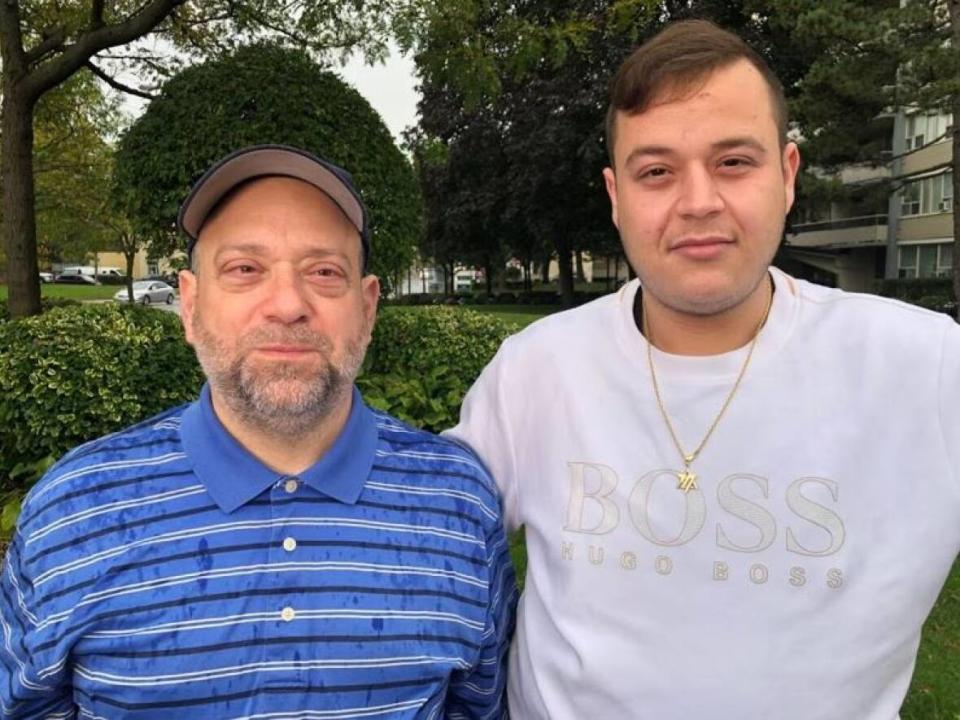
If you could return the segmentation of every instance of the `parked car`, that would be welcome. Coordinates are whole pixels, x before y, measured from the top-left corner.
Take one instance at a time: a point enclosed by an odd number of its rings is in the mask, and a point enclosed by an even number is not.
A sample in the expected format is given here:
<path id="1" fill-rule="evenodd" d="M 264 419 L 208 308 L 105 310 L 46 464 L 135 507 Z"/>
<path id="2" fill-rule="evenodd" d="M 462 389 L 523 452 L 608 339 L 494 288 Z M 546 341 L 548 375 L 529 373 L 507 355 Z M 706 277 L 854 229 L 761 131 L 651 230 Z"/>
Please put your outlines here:
<path id="1" fill-rule="evenodd" d="M 167 304 L 172 304 L 176 297 L 174 288 L 165 282 L 153 280 L 142 280 L 133 282 L 133 290 L 134 302 L 146 305 L 157 302 L 163 302 Z M 125 286 L 114 295 L 115 300 L 121 302 L 127 302 L 129 298 L 128 290 Z"/>
<path id="2" fill-rule="evenodd" d="M 89 285 L 99 285 L 98 281 L 94 278 L 90 276 L 81 274 L 58 275 L 54 281 L 56 283 L 63 283 Z"/>
<path id="3" fill-rule="evenodd" d="M 173 288 L 178 288 L 179 284 L 179 276 L 175 273 L 169 273 L 171 274 L 157 275 L 153 275 L 143 279 L 148 280 L 165 282 Z"/>
<path id="4" fill-rule="evenodd" d="M 47 272 L 39 272 L 39 278 L 41 283 L 48 283 L 53 282 L 54 278 L 54 274 Z"/>

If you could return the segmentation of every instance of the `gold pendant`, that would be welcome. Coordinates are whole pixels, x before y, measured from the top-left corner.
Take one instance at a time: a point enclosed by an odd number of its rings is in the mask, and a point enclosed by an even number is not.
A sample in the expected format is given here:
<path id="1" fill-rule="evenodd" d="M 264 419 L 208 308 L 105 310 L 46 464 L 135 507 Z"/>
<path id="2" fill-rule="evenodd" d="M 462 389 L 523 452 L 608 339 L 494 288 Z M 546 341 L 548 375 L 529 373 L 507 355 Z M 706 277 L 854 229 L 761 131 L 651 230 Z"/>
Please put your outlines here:
<path id="1" fill-rule="evenodd" d="M 685 468 L 683 471 L 678 473 L 678 489 L 679 489 L 686 493 L 693 489 L 699 489 L 697 483 L 697 475 L 688 468 Z"/>

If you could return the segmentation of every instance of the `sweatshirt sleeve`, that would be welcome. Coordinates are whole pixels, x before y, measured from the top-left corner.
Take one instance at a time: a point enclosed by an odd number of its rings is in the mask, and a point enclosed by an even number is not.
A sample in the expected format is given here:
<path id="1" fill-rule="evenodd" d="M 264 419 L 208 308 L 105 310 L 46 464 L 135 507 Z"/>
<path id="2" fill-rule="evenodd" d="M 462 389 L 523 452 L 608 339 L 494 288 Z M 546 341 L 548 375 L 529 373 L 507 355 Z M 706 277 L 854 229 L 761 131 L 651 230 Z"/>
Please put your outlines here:
<path id="1" fill-rule="evenodd" d="M 520 502 L 520 490 L 517 475 L 514 429 L 511 422 L 510 411 L 520 399 L 508 385 L 507 371 L 509 364 L 506 359 L 511 351 L 511 340 L 507 339 L 466 395 L 461 410 L 459 423 L 453 428 L 442 433 L 447 437 L 470 448 L 481 460 L 499 487 L 503 502 L 505 523 L 509 532 L 515 531 L 521 523 Z"/>

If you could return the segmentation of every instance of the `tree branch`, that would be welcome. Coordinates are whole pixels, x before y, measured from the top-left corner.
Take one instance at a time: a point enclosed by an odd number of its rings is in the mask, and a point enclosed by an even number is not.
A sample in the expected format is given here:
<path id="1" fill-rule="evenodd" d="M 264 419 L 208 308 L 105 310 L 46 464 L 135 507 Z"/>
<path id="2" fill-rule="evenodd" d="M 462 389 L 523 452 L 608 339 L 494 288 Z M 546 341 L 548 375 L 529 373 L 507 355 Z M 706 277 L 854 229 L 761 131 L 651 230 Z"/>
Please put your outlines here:
<path id="1" fill-rule="evenodd" d="M 85 65 L 91 56 L 102 50 L 112 47 L 124 45 L 148 33 L 158 25 L 178 6 L 184 4 L 187 0 L 151 0 L 135 14 L 118 24 L 108 25 L 82 33 L 76 41 L 64 49 L 63 53 L 41 65 L 27 75 L 24 81 L 24 92 L 32 99 L 38 98 L 45 92 L 60 84 Z M 5 7 L 10 4 L 8 0 L 0 2 L 0 7 Z"/>
<path id="2" fill-rule="evenodd" d="M 85 65 L 94 75 L 118 91 L 146 99 L 153 100 L 156 96 L 141 90 L 126 85 L 118 81 L 96 66 L 93 62 L 88 60 Z"/>
<path id="3" fill-rule="evenodd" d="M 49 53 L 62 47 L 66 39 L 65 31 L 63 27 L 58 27 L 53 32 L 46 34 L 40 43 L 26 53 L 25 57 L 28 64 L 34 64 Z"/>
<path id="4" fill-rule="evenodd" d="M 99 28 L 104 26 L 103 14 L 104 12 L 104 0 L 93 0 L 91 8 L 91 20 L 90 25 L 91 29 Z"/>

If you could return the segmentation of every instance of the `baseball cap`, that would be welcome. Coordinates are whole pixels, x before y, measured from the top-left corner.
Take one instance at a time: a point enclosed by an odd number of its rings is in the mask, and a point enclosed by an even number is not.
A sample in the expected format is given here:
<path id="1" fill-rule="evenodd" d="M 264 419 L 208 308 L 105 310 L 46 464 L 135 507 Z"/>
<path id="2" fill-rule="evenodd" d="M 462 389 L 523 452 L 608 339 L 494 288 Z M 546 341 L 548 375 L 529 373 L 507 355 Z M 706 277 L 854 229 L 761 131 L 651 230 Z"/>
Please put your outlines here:
<path id="1" fill-rule="evenodd" d="M 363 269 L 366 269 L 370 253 L 370 235 L 367 210 L 348 172 L 335 164 L 299 148 L 277 144 L 266 144 L 246 147 L 224 157 L 211 166 L 195 184 L 180 208 L 176 224 L 188 238 L 187 256 L 192 255 L 200 230 L 213 208 L 236 186 L 250 179 L 267 176 L 287 176 L 310 183 L 328 195 L 339 207 L 359 232 L 363 253 Z"/>

